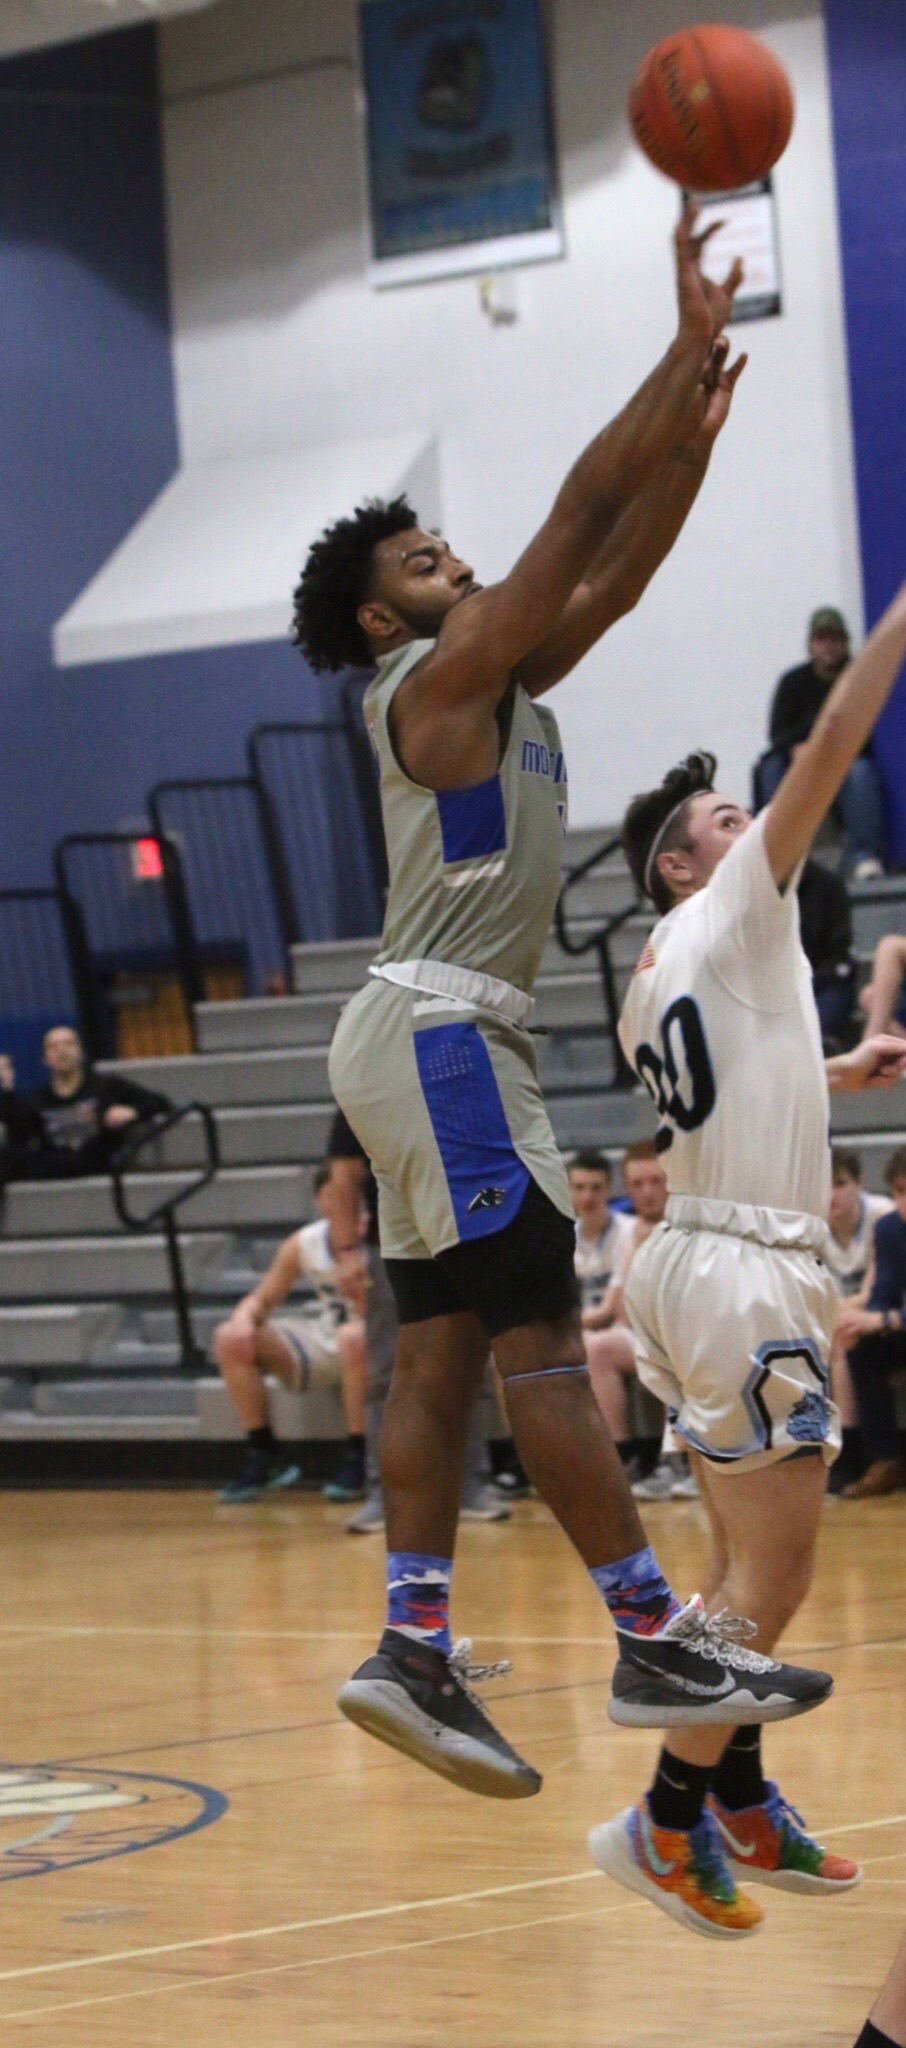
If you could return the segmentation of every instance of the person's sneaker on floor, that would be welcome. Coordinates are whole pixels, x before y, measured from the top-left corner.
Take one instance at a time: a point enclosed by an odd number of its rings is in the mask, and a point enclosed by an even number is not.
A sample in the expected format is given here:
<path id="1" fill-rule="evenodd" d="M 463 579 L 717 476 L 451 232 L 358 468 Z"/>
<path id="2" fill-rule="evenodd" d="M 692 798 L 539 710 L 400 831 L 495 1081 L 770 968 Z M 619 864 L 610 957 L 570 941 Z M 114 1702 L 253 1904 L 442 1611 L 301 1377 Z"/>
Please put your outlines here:
<path id="1" fill-rule="evenodd" d="M 392 1627 L 385 1629 L 376 1653 L 362 1664 L 339 1691 L 337 1703 L 344 1715 L 358 1726 L 466 1790 L 491 1797 L 511 1799 L 529 1797 L 541 1790 L 541 1775 L 523 1760 L 496 1728 L 471 1690 L 468 1681 L 504 1674 L 509 1664 L 469 1667 L 470 1642 L 462 1641 L 449 1655 Z"/>
<path id="2" fill-rule="evenodd" d="M 272 1492 L 288 1488 L 296 1484 L 301 1476 L 298 1464 L 273 1460 L 253 1450 L 249 1455 L 237 1476 L 219 1491 L 218 1498 L 221 1503 L 232 1505 L 251 1503 Z"/>
<path id="3" fill-rule="evenodd" d="M 530 1497 L 533 1490 L 527 1474 L 514 1452 L 509 1463 L 494 1475 L 491 1484 L 507 1501 L 519 1500 Z"/>
<path id="4" fill-rule="evenodd" d="M 324 1498 L 333 1502 L 352 1502 L 364 1499 L 366 1494 L 364 1462 L 364 1449 L 355 1444 L 350 1444 L 347 1448 L 336 1473 L 323 1487 Z"/>
<path id="5" fill-rule="evenodd" d="M 670 1497 L 675 1500 L 696 1500 L 700 1498 L 700 1489 L 692 1471 L 687 1457 L 683 1454 L 678 1454 L 673 1461 L 673 1473 Z"/>
<path id="6" fill-rule="evenodd" d="M 608 1717 L 620 1725 L 658 1727 L 692 1724 L 761 1723 L 793 1717 L 820 1705 L 834 1689 L 830 1674 L 780 1663 L 748 1648 L 743 1639 L 756 1633 L 753 1623 L 722 1613 L 710 1618 L 697 1594 L 656 1633 L 645 1634 L 617 1628 L 620 1655 L 613 1676 Z"/>
<path id="7" fill-rule="evenodd" d="M 832 1893 L 847 1890 L 860 1883 L 863 1873 L 857 1862 L 828 1852 L 807 1834 L 801 1816 L 785 1801 L 775 1783 L 769 1782 L 767 1799 L 761 1804 L 743 1809 L 726 1809 L 712 1792 L 709 1799 L 725 1853 L 736 1875 L 784 1890 L 806 1894 Z"/>
<path id="8" fill-rule="evenodd" d="M 653 1471 L 643 1478 L 638 1479 L 631 1484 L 631 1491 L 635 1499 L 650 1503 L 668 1500 L 671 1496 L 674 1480 L 674 1470 L 669 1458 L 661 1458 Z"/>
<path id="9" fill-rule="evenodd" d="M 495 1522 L 510 1518 L 511 1508 L 490 1483 L 478 1483 L 466 1489 L 459 1510 L 460 1520 L 465 1521 Z"/>
<path id="10" fill-rule="evenodd" d="M 755 1933 L 764 1918 L 758 1905 L 737 1889 L 732 1869 L 724 1855 L 716 1822 L 707 1811 L 689 1832 L 660 1827 L 653 1820 L 647 1798 L 637 1806 L 590 1830 L 588 1840 L 591 1857 L 598 1868 L 626 1887 L 640 1894 L 688 1929 L 702 1935 L 724 1939 L 740 1938 Z"/>
<path id="11" fill-rule="evenodd" d="M 378 1494 L 369 1494 L 360 1508 L 344 1522 L 345 1533 L 357 1534 L 372 1534 L 381 1532 L 384 1527 L 384 1509 L 382 1496 Z"/>

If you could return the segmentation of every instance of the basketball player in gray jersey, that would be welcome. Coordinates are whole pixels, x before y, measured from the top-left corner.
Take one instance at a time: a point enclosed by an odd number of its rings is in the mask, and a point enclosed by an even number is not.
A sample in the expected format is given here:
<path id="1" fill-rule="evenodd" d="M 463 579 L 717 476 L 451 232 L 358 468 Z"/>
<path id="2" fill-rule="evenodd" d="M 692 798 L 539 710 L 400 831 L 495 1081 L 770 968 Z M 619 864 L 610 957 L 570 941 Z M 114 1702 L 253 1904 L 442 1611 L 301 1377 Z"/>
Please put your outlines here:
<path id="1" fill-rule="evenodd" d="M 721 288 L 704 280 L 691 210 L 676 233 L 679 331 L 659 366 L 571 469 L 545 522 L 504 582 L 484 590 L 443 539 L 422 529 L 404 498 L 342 518 L 312 546 L 296 595 L 296 641 L 316 669 L 377 662 L 364 707 L 378 761 L 391 883 L 383 938 L 369 983 L 344 1010 L 330 1053 L 331 1087 L 376 1169 L 382 1250 L 402 1325 L 380 1444 L 388 1546 L 388 1624 L 378 1650 L 341 1689 L 339 1705 L 359 1725 L 467 1788 L 500 1798 L 529 1796 L 542 1782 L 492 1725 L 465 1683 L 466 1647 L 450 1643 L 448 1605 L 467 1413 L 492 1344 L 519 1457 L 583 1559 L 617 1623 L 619 1649 L 610 1714 L 631 1725 L 785 1718 L 826 1698 L 831 1680 L 755 1656 L 706 1618 L 698 1597 L 682 1608 L 660 1573 L 587 1378 L 574 1267 L 574 1219 L 567 1180 L 541 1097 L 530 1030 L 532 988 L 560 883 L 567 778 L 555 718 L 537 702 L 636 600 L 677 536 L 699 488 L 745 359 L 728 368 L 722 328 L 741 274 L 735 265 Z"/>

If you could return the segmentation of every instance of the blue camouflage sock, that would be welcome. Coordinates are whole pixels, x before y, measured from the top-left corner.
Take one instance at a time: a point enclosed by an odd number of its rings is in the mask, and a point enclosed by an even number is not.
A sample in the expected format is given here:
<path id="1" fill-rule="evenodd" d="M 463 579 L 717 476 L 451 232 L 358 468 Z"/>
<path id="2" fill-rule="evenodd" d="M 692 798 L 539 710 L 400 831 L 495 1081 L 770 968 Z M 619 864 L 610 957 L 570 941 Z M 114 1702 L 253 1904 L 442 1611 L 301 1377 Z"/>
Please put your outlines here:
<path id="1" fill-rule="evenodd" d="M 656 1634 L 672 1616 L 681 1611 L 681 1605 L 661 1573 L 651 1547 L 647 1546 L 629 1557 L 590 1569 L 590 1575 L 609 1608 L 618 1630 L 648 1635 Z"/>
<path id="2" fill-rule="evenodd" d="M 449 1594 L 453 1560 L 428 1554 L 403 1552 L 387 1554 L 387 1580 L 388 1602 L 387 1625 L 446 1654 L 450 1653 L 452 1646 L 449 1628 Z"/>

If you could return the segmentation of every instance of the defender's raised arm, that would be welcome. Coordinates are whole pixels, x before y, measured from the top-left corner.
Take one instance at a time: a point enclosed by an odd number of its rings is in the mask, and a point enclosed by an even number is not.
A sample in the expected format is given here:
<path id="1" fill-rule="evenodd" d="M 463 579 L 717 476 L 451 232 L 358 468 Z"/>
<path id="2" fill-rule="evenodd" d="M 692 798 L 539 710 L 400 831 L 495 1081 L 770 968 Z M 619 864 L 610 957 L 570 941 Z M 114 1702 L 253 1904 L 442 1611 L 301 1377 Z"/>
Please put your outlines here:
<path id="1" fill-rule="evenodd" d="M 861 652 L 843 672 L 827 700 L 807 740 L 802 745 L 770 805 L 765 825 L 764 842 L 774 879 L 783 883 L 801 860 L 874 727 L 892 689 L 906 652 L 906 583 L 873 629 Z"/>

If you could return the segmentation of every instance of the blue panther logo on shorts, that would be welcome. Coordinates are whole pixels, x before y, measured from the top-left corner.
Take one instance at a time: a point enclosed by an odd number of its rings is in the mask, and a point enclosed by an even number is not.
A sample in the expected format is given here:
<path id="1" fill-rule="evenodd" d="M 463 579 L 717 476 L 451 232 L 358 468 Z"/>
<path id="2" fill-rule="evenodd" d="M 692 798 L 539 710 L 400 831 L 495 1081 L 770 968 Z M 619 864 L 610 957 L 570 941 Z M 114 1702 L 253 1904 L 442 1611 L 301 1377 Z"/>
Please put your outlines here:
<path id="1" fill-rule="evenodd" d="M 809 1391 L 795 1404 L 788 1419 L 787 1430 L 789 1436 L 798 1442 L 807 1443 L 823 1442 L 828 1434 L 830 1405 L 823 1394 Z"/>

